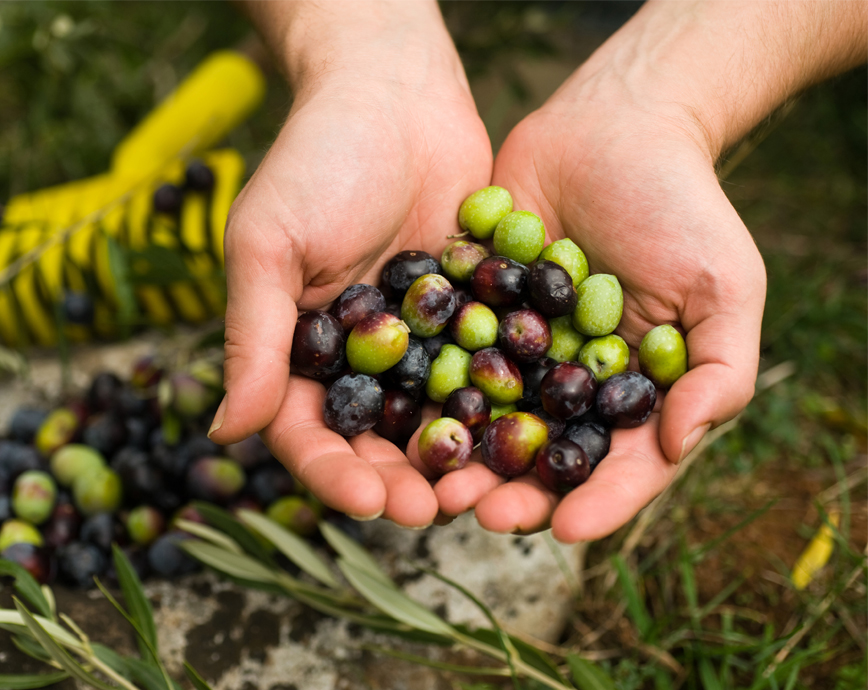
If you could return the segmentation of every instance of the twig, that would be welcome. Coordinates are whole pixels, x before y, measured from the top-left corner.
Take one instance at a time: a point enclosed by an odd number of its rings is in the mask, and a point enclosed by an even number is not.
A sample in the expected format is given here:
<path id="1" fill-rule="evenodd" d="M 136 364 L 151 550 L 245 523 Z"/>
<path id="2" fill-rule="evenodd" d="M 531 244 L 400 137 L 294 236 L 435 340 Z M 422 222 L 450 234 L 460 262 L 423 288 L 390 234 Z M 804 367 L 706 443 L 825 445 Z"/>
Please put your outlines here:
<path id="1" fill-rule="evenodd" d="M 837 614 L 844 626 L 851 635 L 860 648 L 866 652 L 866 641 L 863 632 L 855 622 L 845 606 L 840 601 L 835 603 L 835 609 Z"/>
<path id="2" fill-rule="evenodd" d="M 839 482 L 820 493 L 817 497 L 817 501 L 821 504 L 826 504 L 836 499 L 842 494 L 850 491 L 868 479 L 868 466 L 864 465 L 843 480 Z"/>

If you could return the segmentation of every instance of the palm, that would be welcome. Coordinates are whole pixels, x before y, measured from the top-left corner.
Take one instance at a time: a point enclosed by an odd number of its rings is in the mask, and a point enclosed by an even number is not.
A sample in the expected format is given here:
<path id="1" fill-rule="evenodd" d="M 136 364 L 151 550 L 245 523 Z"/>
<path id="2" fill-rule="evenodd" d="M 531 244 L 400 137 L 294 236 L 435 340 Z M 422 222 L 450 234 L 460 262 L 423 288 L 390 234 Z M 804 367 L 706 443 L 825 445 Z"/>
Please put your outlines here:
<path id="1" fill-rule="evenodd" d="M 227 390 L 232 391 L 231 429 L 222 428 L 215 436 L 222 441 L 265 428 L 264 435 L 272 450 L 308 488 L 329 505 L 361 517 L 385 511 L 385 516 L 407 525 L 428 524 L 438 509 L 433 491 L 397 448 L 370 432 L 347 441 L 325 427 L 322 418 L 323 386 L 288 373 L 291 338 L 297 310 L 323 309 L 348 286 L 360 282 L 375 283 L 385 261 L 403 248 L 422 249 L 437 256 L 449 241 L 446 236 L 456 229 L 455 210 L 469 193 L 489 182 L 491 167 L 490 144 L 470 99 L 448 94 L 440 98 L 437 110 L 406 95 L 398 102 L 365 95 L 353 97 L 343 93 L 317 95 L 296 108 L 263 163 L 235 204 L 226 237 L 228 279 L 230 291 L 226 329 Z M 244 371 L 245 390 L 232 385 L 235 371 Z"/>
<path id="2" fill-rule="evenodd" d="M 623 524 L 671 481 L 687 438 L 696 427 L 730 418 L 750 399 L 756 369 L 759 328 L 765 284 L 762 263 L 752 240 L 718 186 L 710 161 L 683 131 L 656 123 L 599 119 L 589 123 L 549 105 L 520 124 L 504 144 L 495 164 L 494 182 L 513 192 L 517 207 L 538 212 L 544 220 L 550 241 L 569 236 L 585 251 L 593 272 L 616 274 L 624 288 L 625 312 L 617 331 L 635 352 L 643 335 L 655 325 L 672 322 L 686 330 L 691 370 L 667 395 L 661 409 L 643 428 L 614 432 L 611 452 L 587 483 L 560 502 L 531 477 L 503 484 L 474 466 L 472 475 L 447 477 L 436 487 L 443 509 L 453 513 L 474 505 L 482 525 L 500 531 L 539 529 L 551 522 L 557 537 L 570 541 L 604 536 Z"/>

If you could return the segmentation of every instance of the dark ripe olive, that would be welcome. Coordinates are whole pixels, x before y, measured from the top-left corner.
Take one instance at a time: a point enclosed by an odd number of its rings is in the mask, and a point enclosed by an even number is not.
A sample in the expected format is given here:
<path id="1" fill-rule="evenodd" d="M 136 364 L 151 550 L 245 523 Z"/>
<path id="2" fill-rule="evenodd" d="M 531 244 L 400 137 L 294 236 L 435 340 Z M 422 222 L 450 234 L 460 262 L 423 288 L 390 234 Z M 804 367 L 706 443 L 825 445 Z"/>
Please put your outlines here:
<path id="1" fill-rule="evenodd" d="M 388 390 L 385 393 L 385 400 L 383 417 L 373 428 L 379 435 L 403 449 L 421 423 L 422 413 L 419 403 L 410 395 L 404 391 Z"/>
<path id="2" fill-rule="evenodd" d="M 119 413 L 113 412 L 106 412 L 89 417 L 82 433 L 83 444 L 91 447 L 106 457 L 110 457 L 125 445 L 127 438 L 127 428 Z"/>
<path id="3" fill-rule="evenodd" d="M 438 357 L 443 346 L 447 344 L 455 344 L 454 338 L 453 338 L 449 329 L 445 329 L 438 334 L 432 337 L 422 339 L 423 346 L 428 354 L 431 361 L 432 361 Z"/>
<path id="4" fill-rule="evenodd" d="M 602 425 L 592 422 L 582 422 L 585 416 L 569 424 L 564 431 L 564 437 L 579 445 L 585 452 L 588 458 L 591 472 L 609 452 L 611 437 L 609 430 Z"/>
<path id="5" fill-rule="evenodd" d="M 215 181 L 214 174 L 210 167 L 200 160 L 193 160 L 188 165 L 185 172 L 185 187 L 191 191 L 204 192 L 210 191 L 214 187 Z"/>
<path id="6" fill-rule="evenodd" d="M 580 416 L 586 412 L 592 405 L 597 391 L 597 382 L 591 370 L 584 365 L 573 362 L 563 362 L 552 368 L 542 379 L 540 391 L 542 403 L 545 410 L 554 416 L 565 420 Z"/>
<path id="7" fill-rule="evenodd" d="M 656 400 L 656 388 L 650 380 L 638 372 L 628 371 L 613 376 L 601 385 L 597 397 L 597 410 L 606 422 L 612 426 L 622 428 L 630 428 L 638 426 L 645 422 L 653 410 Z"/>
<path id="8" fill-rule="evenodd" d="M 491 421 L 491 404 L 487 397 L 478 388 L 470 386 L 457 389 L 448 396 L 441 411 L 441 416 L 454 418 L 462 423 L 470 430 L 474 444 L 480 443 L 485 430 Z"/>
<path id="9" fill-rule="evenodd" d="M 526 286 L 528 270 L 524 265 L 505 257 L 499 256 L 492 256 L 481 261 L 477 266 L 471 280 L 471 287 L 474 297 L 478 300 L 491 307 L 505 307 L 521 305 L 526 296 Z"/>
<path id="10" fill-rule="evenodd" d="M 329 314 L 319 311 L 310 311 L 299 316 L 295 327 L 290 356 L 291 372 L 320 380 L 325 379 L 337 374 L 346 367 L 344 331 L 339 321 Z"/>
<path id="11" fill-rule="evenodd" d="M 542 260 L 534 264 L 530 269 L 528 277 L 528 290 L 532 304 L 543 314 L 550 318 L 571 314 L 576 306 L 578 297 L 571 276 L 563 267 L 552 261 Z"/>
<path id="12" fill-rule="evenodd" d="M 16 409 L 9 423 L 9 438 L 14 441 L 27 444 L 32 443 L 37 431 L 44 421 L 47 415 L 46 411 L 36 408 L 22 407 Z"/>
<path id="13" fill-rule="evenodd" d="M 423 251 L 402 251 L 397 254 L 386 263 L 383 269 L 381 287 L 386 296 L 396 298 L 401 298 L 415 280 L 425 274 L 442 274 L 442 270 L 438 261 L 431 255 Z"/>
<path id="14" fill-rule="evenodd" d="M 410 335 L 407 349 L 400 361 L 390 369 L 384 372 L 384 379 L 391 385 L 417 398 L 421 396 L 424 391 L 431 369 L 431 359 L 424 343 L 420 338 Z"/>
<path id="15" fill-rule="evenodd" d="M 249 496 L 261 506 L 267 506 L 283 496 L 290 495 L 296 491 L 296 483 L 289 471 L 282 465 L 278 461 L 274 460 L 254 470 L 245 489 L 245 494 Z"/>
<path id="16" fill-rule="evenodd" d="M 92 578 L 102 576 L 106 570 L 109 561 L 105 553 L 97 546 L 91 543 L 73 542 L 57 550 L 58 570 L 59 579 L 67 583 L 80 588 L 87 589 L 95 586 Z"/>
<path id="17" fill-rule="evenodd" d="M 565 493 L 585 482 L 590 474 L 590 465 L 584 450 L 579 446 L 571 441 L 563 438 L 549 442 L 540 449 L 536 457 L 536 469 L 542 483 L 551 490 L 556 492 Z"/>
<path id="18" fill-rule="evenodd" d="M 178 186 L 171 184 L 163 184 L 154 192 L 153 199 L 153 207 L 156 212 L 171 215 L 177 215 L 180 211 L 183 201 L 183 191 Z"/>
<path id="19" fill-rule="evenodd" d="M 566 422 L 551 415 L 545 411 L 541 406 L 532 410 L 531 413 L 537 416 L 545 422 L 549 429 L 549 435 L 548 437 L 550 441 L 561 437 L 566 427 Z"/>
<path id="20" fill-rule="evenodd" d="M 227 445 L 224 450 L 226 456 L 236 461 L 245 469 L 250 469 L 264 464 L 272 460 L 273 456 L 262 440 L 259 434 L 254 434 L 239 442 L 234 444 Z"/>
<path id="21" fill-rule="evenodd" d="M 382 387 L 374 378 L 361 374 L 351 374 L 340 378 L 332 384 L 326 396 L 323 409 L 324 421 L 329 428 L 346 437 L 356 436 L 372 428 L 382 417 L 385 404 L 385 397 Z"/>
<path id="22" fill-rule="evenodd" d="M 543 357 L 552 345 L 552 333 L 548 323 L 544 316 L 535 310 L 524 309 L 511 312 L 498 324 L 498 335 L 500 346 L 513 361 L 520 363 L 529 363 Z"/>
<path id="23" fill-rule="evenodd" d="M 386 301 L 380 290 L 373 286 L 365 284 L 355 284 L 344 290 L 334 303 L 329 312 L 333 316 L 339 321 L 347 335 L 361 319 L 373 313 L 386 311 Z"/>
<path id="24" fill-rule="evenodd" d="M 67 323 L 84 326 L 88 326 L 93 323 L 94 315 L 94 302 L 92 297 L 88 293 L 68 291 L 64 293 L 61 305 L 61 311 L 63 318 Z"/>
<path id="25" fill-rule="evenodd" d="M 183 532 L 177 531 L 172 531 L 157 538 L 148 549 L 148 564 L 154 573 L 163 577 L 176 577 L 198 571 L 200 567 L 198 562 L 181 549 L 180 543 L 194 537 Z"/>
<path id="26" fill-rule="evenodd" d="M 535 361 L 524 365 L 520 367 L 524 388 L 522 399 L 520 403 L 523 408 L 530 410 L 541 406 L 540 387 L 542 379 L 548 372 L 551 369 L 559 363 L 555 360 L 547 357 L 542 357 Z"/>

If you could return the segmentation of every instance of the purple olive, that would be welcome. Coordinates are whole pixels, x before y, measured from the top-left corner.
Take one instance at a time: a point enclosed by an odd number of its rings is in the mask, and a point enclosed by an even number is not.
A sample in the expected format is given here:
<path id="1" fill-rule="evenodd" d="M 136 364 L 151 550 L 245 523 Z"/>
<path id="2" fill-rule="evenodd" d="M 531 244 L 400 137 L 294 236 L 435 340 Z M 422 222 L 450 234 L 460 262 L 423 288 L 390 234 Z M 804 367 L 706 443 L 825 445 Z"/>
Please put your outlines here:
<path id="1" fill-rule="evenodd" d="M 471 280 L 471 289 L 476 299 L 491 307 L 507 307 L 520 305 L 526 297 L 526 285 L 528 270 L 524 265 L 502 256 L 492 256 L 481 261 L 477 266 Z"/>
<path id="2" fill-rule="evenodd" d="M 385 400 L 383 417 L 373 428 L 378 434 L 401 448 L 405 447 L 410 438 L 419 426 L 422 418 L 422 412 L 419 403 L 410 395 L 404 391 L 389 390 L 385 392 Z"/>
<path id="3" fill-rule="evenodd" d="M 327 379 L 339 373 L 346 367 L 344 330 L 340 322 L 331 315 L 320 311 L 310 311 L 299 316 L 294 331 L 290 357 L 291 372 L 319 380 Z"/>
<path id="4" fill-rule="evenodd" d="M 561 493 L 565 493 L 585 482 L 588 478 L 591 472 L 589 460 L 583 449 L 578 445 L 569 440 L 562 438 L 550 442 L 541 447 L 536 457 L 536 469 L 542 483 L 550 490 Z"/>
<path id="5" fill-rule="evenodd" d="M 560 419 L 570 419 L 584 414 L 592 406 L 597 390 L 597 382 L 591 370 L 584 365 L 573 362 L 564 362 L 556 365 L 543 378 L 540 389 L 542 405 L 547 412 Z"/>
<path id="6" fill-rule="evenodd" d="M 416 279 L 426 274 L 442 274 L 441 266 L 434 257 L 423 251 L 408 251 L 400 252 L 390 259 L 384 266 L 382 274 L 382 289 L 387 297 L 402 298 L 405 293 Z"/>
<path id="7" fill-rule="evenodd" d="M 656 388 L 650 380 L 638 372 L 628 371 L 613 376 L 601 385 L 597 397 L 597 410 L 609 425 L 620 428 L 631 428 L 639 426 L 647 420 L 653 410 L 656 400 Z"/>
<path id="8" fill-rule="evenodd" d="M 482 446 L 482 457 L 485 464 L 495 473 L 505 477 L 515 477 L 526 473 L 533 467 L 538 450 L 548 440 L 549 430 L 545 422 L 533 414 L 522 412 L 514 412 L 502 416 L 490 424 L 483 435 Z"/>
<path id="9" fill-rule="evenodd" d="M 328 312 L 340 322 L 345 334 L 349 334 L 358 322 L 366 316 L 373 313 L 386 311 L 386 301 L 382 293 L 374 286 L 360 283 L 351 286 L 344 290 Z"/>
<path id="10" fill-rule="evenodd" d="M 528 276 L 528 290 L 531 301 L 535 308 L 547 317 L 551 318 L 572 314 L 576 306 L 578 297 L 571 277 L 565 268 L 552 261 L 540 260 L 531 267 Z"/>
<path id="11" fill-rule="evenodd" d="M 491 421 L 491 403 L 481 390 L 472 386 L 457 389 L 450 394 L 444 403 L 441 413 L 441 417 L 451 417 L 461 422 L 470 430 L 474 444 L 479 443 L 485 430 Z"/>
<path id="12" fill-rule="evenodd" d="M 513 311 L 500 321 L 498 328 L 498 335 L 500 346 L 513 361 L 520 363 L 529 363 L 543 357 L 552 345 L 552 334 L 549 324 L 543 315 L 533 309 Z"/>

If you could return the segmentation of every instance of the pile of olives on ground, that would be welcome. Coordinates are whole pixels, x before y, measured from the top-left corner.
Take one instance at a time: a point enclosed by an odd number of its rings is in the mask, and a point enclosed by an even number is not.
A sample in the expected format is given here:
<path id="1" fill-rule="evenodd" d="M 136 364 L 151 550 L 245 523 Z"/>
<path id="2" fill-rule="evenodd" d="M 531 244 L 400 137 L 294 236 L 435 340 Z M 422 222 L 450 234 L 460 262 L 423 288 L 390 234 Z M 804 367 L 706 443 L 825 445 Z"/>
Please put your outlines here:
<path id="1" fill-rule="evenodd" d="M 166 578 L 191 572 L 199 566 L 177 546 L 190 535 L 173 526 L 178 518 L 205 523 L 192 501 L 206 501 L 231 511 L 240 508 L 264 511 L 278 523 L 306 537 L 315 532 L 323 507 L 297 484 L 256 435 L 226 448 L 214 444 L 206 435 L 222 391 L 222 369 L 203 359 L 174 372 L 163 369 L 154 357 L 138 360 L 128 382 L 109 372 L 95 375 L 87 392 L 50 411 L 26 407 L 16 410 L 5 437 L 0 437 L 0 557 L 16 561 L 43 583 L 57 579 L 73 586 L 92 587 L 94 575 L 112 580 L 111 543 L 119 544 L 143 579 L 152 573 Z"/>
<path id="2" fill-rule="evenodd" d="M 623 293 L 616 275 L 591 274 L 585 254 L 570 238 L 546 245 L 543 221 L 530 211 L 514 211 L 509 191 L 493 186 L 475 192 L 459 207 L 458 224 L 478 242 L 459 240 L 448 245 L 439 260 L 422 251 L 402 251 L 385 263 L 380 287 L 357 283 L 344 291 L 328 311 L 308 311 L 298 318 L 291 353 L 291 371 L 322 381 L 328 388 L 322 413 L 327 427 L 348 438 L 371 429 L 403 449 L 420 425 L 423 398 L 442 404 L 442 416 L 428 425 L 419 436 L 419 457 L 437 475 L 464 467 L 478 443 L 484 464 L 503 477 L 515 477 L 535 469 L 545 487 L 564 493 L 582 483 L 609 451 L 611 427 L 635 427 L 645 422 L 655 406 L 658 388 L 669 388 L 687 369 L 687 351 L 681 334 L 671 325 L 660 325 L 645 335 L 639 350 L 640 372 L 628 371 L 630 352 L 625 340 L 613 333 L 622 317 Z"/>

